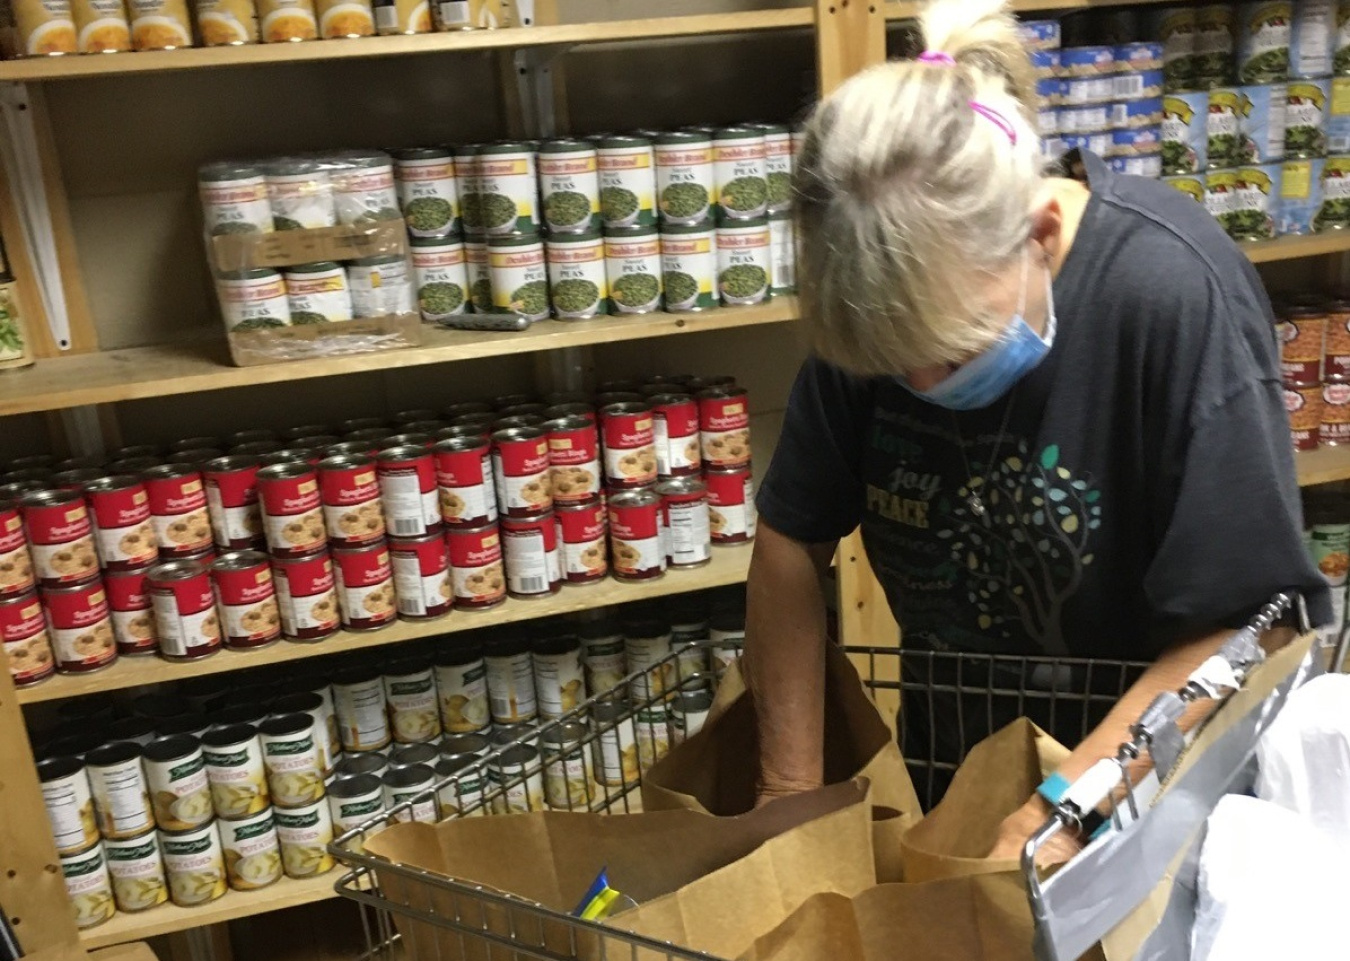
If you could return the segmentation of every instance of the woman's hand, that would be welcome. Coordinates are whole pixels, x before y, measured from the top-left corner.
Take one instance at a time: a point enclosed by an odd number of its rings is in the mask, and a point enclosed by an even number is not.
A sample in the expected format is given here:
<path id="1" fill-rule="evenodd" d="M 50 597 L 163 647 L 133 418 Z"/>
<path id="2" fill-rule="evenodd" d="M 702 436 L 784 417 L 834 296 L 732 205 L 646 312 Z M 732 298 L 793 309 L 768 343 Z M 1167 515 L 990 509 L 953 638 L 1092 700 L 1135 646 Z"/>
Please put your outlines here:
<path id="1" fill-rule="evenodd" d="M 1052 814 L 1051 806 L 1038 794 L 1002 822 L 997 839 L 988 856 L 992 859 L 1020 859 L 1028 839 L 1042 827 Z M 1037 857 L 1037 865 L 1046 866 L 1064 863 L 1081 851 L 1083 846 L 1077 836 L 1061 831 L 1040 848 Z"/>

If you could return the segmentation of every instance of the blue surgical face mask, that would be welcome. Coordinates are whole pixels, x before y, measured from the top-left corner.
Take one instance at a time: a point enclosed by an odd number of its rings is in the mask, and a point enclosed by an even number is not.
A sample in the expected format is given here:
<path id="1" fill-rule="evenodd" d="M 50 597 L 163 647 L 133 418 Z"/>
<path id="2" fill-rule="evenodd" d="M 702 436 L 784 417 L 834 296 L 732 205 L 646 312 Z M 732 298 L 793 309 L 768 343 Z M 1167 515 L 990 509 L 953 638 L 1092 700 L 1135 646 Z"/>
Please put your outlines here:
<path id="1" fill-rule="evenodd" d="M 917 390 L 903 377 L 897 378 L 898 382 L 913 394 L 933 404 L 954 410 L 971 410 L 987 407 L 1005 395 L 1044 359 L 1052 347 L 1056 326 L 1050 270 L 1046 271 L 1047 318 L 1044 338 L 1037 334 L 1024 318 L 1028 265 L 1029 257 L 1024 262 L 1018 310 L 998 341 L 928 390 Z"/>

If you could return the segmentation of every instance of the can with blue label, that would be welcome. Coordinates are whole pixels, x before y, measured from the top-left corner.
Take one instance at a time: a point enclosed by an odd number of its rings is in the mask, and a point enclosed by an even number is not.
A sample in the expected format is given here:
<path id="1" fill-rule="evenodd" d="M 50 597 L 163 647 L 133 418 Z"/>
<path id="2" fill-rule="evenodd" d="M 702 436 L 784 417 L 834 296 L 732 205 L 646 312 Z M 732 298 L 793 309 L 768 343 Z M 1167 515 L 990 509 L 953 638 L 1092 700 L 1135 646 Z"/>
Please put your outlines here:
<path id="1" fill-rule="evenodd" d="M 1156 98 L 1162 95 L 1164 87 L 1164 76 L 1162 70 L 1149 70 L 1147 71 L 1135 71 L 1117 74 L 1114 78 L 1112 100 L 1127 100 Z"/>
<path id="2" fill-rule="evenodd" d="M 1118 78 L 1108 75 L 1090 75 L 1078 77 L 1071 77 L 1062 81 L 1062 104 L 1069 105 L 1105 104 L 1116 98 L 1114 81 Z"/>
<path id="3" fill-rule="evenodd" d="M 1053 78 L 1059 76 L 1061 67 L 1060 62 L 1060 53 L 1058 49 L 1051 50 L 1032 50 L 1029 55 L 1034 72 L 1037 78 Z"/>
<path id="4" fill-rule="evenodd" d="M 1112 131 L 1099 131 L 1101 132 L 1061 135 L 1060 139 L 1066 152 L 1077 149 L 1086 150 L 1101 157 L 1108 156 L 1112 146 Z"/>
<path id="5" fill-rule="evenodd" d="M 1207 167 L 1207 147 L 1208 94 L 1203 92 L 1167 94 L 1162 101 L 1163 115 L 1161 125 L 1163 170 L 1165 175 L 1191 174 L 1203 172 Z"/>
<path id="6" fill-rule="evenodd" d="M 1023 20 L 1018 25 L 1024 46 L 1033 51 L 1054 50 L 1059 48 L 1061 44 L 1061 29 L 1059 21 L 1054 19 L 1044 20 Z"/>
<path id="7" fill-rule="evenodd" d="M 1039 140 L 1040 146 L 1040 156 L 1043 162 L 1050 163 L 1058 161 L 1066 152 L 1066 148 L 1060 137 L 1050 137 Z"/>
<path id="8" fill-rule="evenodd" d="M 1193 70 L 1197 24 L 1195 8 L 1179 6 L 1147 11 L 1147 19 L 1149 35 L 1157 38 L 1163 44 L 1163 66 L 1165 81 L 1169 90 L 1183 90 L 1190 87 Z"/>
<path id="9" fill-rule="evenodd" d="M 1110 129 L 1113 125 L 1111 121 L 1111 106 L 1106 104 L 1062 107 L 1058 110 L 1058 133 L 1065 134 L 1087 133 Z"/>
<path id="10" fill-rule="evenodd" d="M 1285 128 L 1285 155 L 1290 158 L 1304 158 L 1321 157 L 1326 155 L 1327 140 L 1326 135 L 1327 117 L 1331 107 L 1332 84 L 1329 78 L 1291 80 L 1287 86 Z"/>
<path id="11" fill-rule="evenodd" d="M 1281 160 L 1285 154 L 1285 125 L 1287 88 L 1285 84 L 1247 85 L 1240 88 L 1241 100 L 1239 108 L 1240 147 L 1239 159 L 1242 164 L 1265 164 Z"/>
<path id="12" fill-rule="evenodd" d="M 1207 141 L 1207 165 L 1209 169 L 1220 169 L 1234 166 L 1239 162 L 1241 152 L 1239 118 L 1241 95 L 1235 87 L 1214 88 L 1208 92 Z"/>
<path id="13" fill-rule="evenodd" d="M 1333 156 L 1323 161 L 1320 179 L 1321 195 L 1312 227 L 1315 232 L 1350 229 L 1350 156 Z"/>
<path id="14" fill-rule="evenodd" d="M 1116 70 L 1112 47 L 1097 45 L 1093 46 L 1065 47 L 1060 52 L 1061 69 L 1065 78 L 1084 77 L 1114 74 Z"/>
<path id="15" fill-rule="evenodd" d="M 1328 154 L 1350 154 L 1350 77 L 1338 77 L 1332 79 L 1330 108 L 1326 120 L 1326 141 Z"/>
<path id="16" fill-rule="evenodd" d="M 1215 4 L 1196 8 L 1195 49 L 1192 74 L 1197 88 L 1204 88 L 1231 83 L 1233 67 L 1234 43 L 1234 7 L 1227 4 Z"/>
<path id="17" fill-rule="evenodd" d="M 1292 0 L 1258 0 L 1239 4 L 1236 27 L 1238 82 L 1244 84 L 1276 82 L 1287 79 L 1289 72 L 1289 49 L 1293 8 Z"/>
<path id="18" fill-rule="evenodd" d="M 1280 214 L 1282 169 L 1280 163 L 1242 166 L 1237 169 L 1237 189 L 1231 217 L 1229 233 L 1235 240 L 1246 241 L 1271 239 L 1275 237 Z"/>
<path id="19" fill-rule="evenodd" d="M 1113 57 L 1120 72 L 1138 72 L 1160 70 L 1164 68 L 1164 44 L 1155 41 L 1120 44 L 1113 48 Z"/>
<path id="20" fill-rule="evenodd" d="M 1152 179 L 1158 179 L 1161 174 L 1161 154 L 1153 154 L 1111 158 L 1108 162 L 1109 168 L 1116 173 Z"/>
<path id="21" fill-rule="evenodd" d="M 1211 169 L 1206 173 L 1205 206 L 1208 211 L 1226 232 L 1231 233 L 1233 218 L 1236 207 L 1238 183 L 1236 170 L 1232 168 L 1225 169 Z"/>
<path id="22" fill-rule="evenodd" d="M 1161 155 L 1161 136 L 1160 127 L 1119 128 L 1112 131 L 1112 144 L 1111 157 L 1118 157 L 1153 155 Z"/>
<path id="23" fill-rule="evenodd" d="M 1285 160 L 1282 165 L 1281 188 L 1277 233 L 1281 235 L 1305 235 L 1313 232 L 1315 219 L 1321 202 L 1323 160 L 1318 159 Z"/>
<path id="24" fill-rule="evenodd" d="M 1163 102 L 1161 97 L 1111 103 L 1109 110 L 1110 126 L 1115 127 L 1137 127 L 1156 126 L 1162 123 Z"/>
<path id="25" fill-rule="evenodd" d="M 1037 116 L 1038 132 L 1041 137 L 1053 136 L 1059 133 L 1058 115 L 1060 111 L 1052 108 L 1037 110 Z"/>
<path id="26" fill-rule="evenodd" d="M 1203 205 L 1205 201 L 1205 177 L 1201 175 L 1179 175 L 1161 177 L 1162 182 L 1188 196 L 1195 201 Z"/>
<path id="27" fill-rule="evenodd" d="M 1332 72 L 1332 58 L 1337 28 L 1337 0 L 1299 0 L 1295 4 L 1290 38 L 1289 73 L 1291 78 L 1324 77 Z"/>
<path id="28" fill-rule="evenodd" d="M 1063 81 L 1057 78 L 1043 78 L 1035 81 L 1035 89 L 1040 107 L 1058 106 L 1062 100 Z"/>

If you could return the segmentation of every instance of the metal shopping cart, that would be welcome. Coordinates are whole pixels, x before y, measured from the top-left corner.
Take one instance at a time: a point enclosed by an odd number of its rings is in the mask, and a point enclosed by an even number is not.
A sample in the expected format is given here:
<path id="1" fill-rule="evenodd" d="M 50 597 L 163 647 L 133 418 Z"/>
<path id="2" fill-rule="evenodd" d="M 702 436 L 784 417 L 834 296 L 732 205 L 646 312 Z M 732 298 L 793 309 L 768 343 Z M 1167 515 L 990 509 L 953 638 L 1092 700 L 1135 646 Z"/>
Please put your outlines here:
<path id="1" fill-rule="evenodd" d="M 1198 789 L 1192 768 L 1173 815 L 1171 805 L 1147 806 L 1183 757 L 1184 740 L 1175 723 L 1188 704 L 1207 697 L 1219 705 L 1262 666 L 1261 640 L 1279 615 L 1294 607 L 1306 634 L 1306 615 L 1299 600 L 1280 595 L 1226 644 L 1220 661 L 1213 659 L 1176 695 L 1160 697 L 1134 728 L 1135 736 L 1117 758 L 1097 766 L 1066 792 L 1051 821 L 1028 842 L 1024 863 L 1041 961 L 1076 958 L 1146 899 L 1251 755 L 1253 745 L 1290 692 L 1317 671 L 1322 658 L 1311 653 L 1279 678 L 1264 678 L 1263 696 L 1248 699 L 1218 750 L 1206 752 Z M 417 797 L 335 838 L 330 850 L 349 869 L 337 882 L 338 893 L 361 904 L 369 957 L 413 955 L 416 961 L 626 959 L 630 961 L 723 961 L 712 956 L 570 917 L 533 902 L 365 854 L 363 842 L 394 819 L 409 819 Z M 846 648 L 866 684 L 882 701 L 889 692 L 926 709 L 915 713 L 948 719 L 943 729 L 902 724 L 902 745 L 921 800 L 926 807 L 935 802 L 969 748 L 1008 720 L 1027 715 L 1049 729 L 1081 737 L 1098 722 L 1147 665 L 1137 662 L 972 655 L 868 647 Z M 624 681 L 631 698 L 616 709 L 612 694 L 592 698 L 559 719 L 441 780 L 433 788 L 443 811 L 457 817 L 526 808 L 540 781 L 565 772 L 568 758 L 593 756 L 599 766 L 629 743 L 637 747 L 641 762 L 632 777 L 617 785 L 592 783 L 593 799 L 578 805 L 570 792 L 553 798 L 554 806 L 622 814 L 640 810 L 641 777 L 666 736 L 656 726 L 669 696 L 715 684 L 726 652 L 714 651 L 712 671 L 682 670 L 677 655 Z M 1116 832 L 1110 832 L 1046 882 L 1034 867 L 1035 852 L 1051 837 L 1108 803 Z M 542 749 L 538 767 L 531 770 L 502 763 L 514 747 L 527 742 Z M 1142 754 L 1150 754 L 1159 773 L 1136 785 L 1125 773 Z M 560 747 L 548 735 L 571 722 L 583 724 L 584 735 Z M 1173 912 L 1178 925 L 1185 922 L 1184 890 Z M 1148 957 L 1187 957 L 1163 952 Z"/>

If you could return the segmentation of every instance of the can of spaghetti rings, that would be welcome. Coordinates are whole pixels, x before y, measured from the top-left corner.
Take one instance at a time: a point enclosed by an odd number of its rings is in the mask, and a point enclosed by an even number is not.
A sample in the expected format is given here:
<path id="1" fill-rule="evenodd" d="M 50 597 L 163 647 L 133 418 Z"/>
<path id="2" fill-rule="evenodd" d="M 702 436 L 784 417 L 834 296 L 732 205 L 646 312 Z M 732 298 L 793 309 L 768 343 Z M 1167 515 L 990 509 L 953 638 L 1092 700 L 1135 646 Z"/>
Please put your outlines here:
<path id="1" fill-rule="evenodd" d="M 571 503 L 581 503 L 598 497 L 601 489 L 601 474 L 598 432 L 593 418 L 568 415 L 544 422 L 544 426 L 548 433 L 552 493 L 555 507 Z"/>
<path id="2" fill-rule="evenodd" d="M 441 530 L 441 514 L 433 455 L 421 444 L 396 446 L 381 451 L 376 457 L 376 472 L 388 530 L 393 537 L 418 537 Z"/>
<path id="3" fill-rule="evenodd" d="M 146 569 L 121 572 L 108 572 L 103 581 L 108 600 L 112 625 L 119 655 L 130 656 L 154 654 L 159 650 L 148 585 Z"/>
<path id="4" fill-rule="evenodd" d="M 320 551 L 306 556 L 290 558 L 272 558 L 273 581 L 283 633 L 286 637 L 296 640 L 317 641 L 333 635 L 341 626 L 333 563 L 327 552 Z"/>
<path id="5" fill-rule="evenodd" d="M 498 515 L 496 496 L 493 487 L 493 470 L 490 444 L 484 437 L 459 435 L 442 438 L 432 446 L 441 520 L 445 525 L 471 527 L 494 522 Z"/>
<path id="6" fill-rule="evenodd" d="M 603 580 L 608 572 L 607 529 L 607 517 L 604 504 L 598 497 L 588 502 L 558 505 L 555 512 L 558 527 L 564 580 L 570 584 L 588 584 Z"/>
<path id="7" fill-rule="evenodd" d="M 366 631 L 378 629 L 393 623 L 397 615 L 397 599 L 389 547 L 382 543 L 354 549 L 335 549 L 332 553 L 339 604 L 343 625 L 347 630 Z"/>
<path id="8" fill-rule="evenodd" d="M 748 395 L 744 389 L 736 386 L 721 386 L 700 391 L 697 397 L 699 412 L 701 451 L 706 466 L 716 468 L 737 467 L 749 464 L 751 455 L 750 446 Z"/>
<path id="9" fill-rule="evenodd" d="M 374 459 L 365 455 L 338 455 L 325 458 L 317 465 L 323 513 L 330 541 L 334 547 L 356 547 L 377 541 L 384 537 L 386 529 Z"/>
<path id="10" fill-rule="evenodd" d="M 605 473 L 611 487 L 620 489 L 642 487 L 657 480 L 657 465 L 654 442 L 654 420 L 651 406 L 642 400 L 607 404 L 600 411 Z"/>
<path id="11" fill-rule="evenodd" d="M 558 543 L 558 529 L 552 511 L 539 516 L 528 518 L 502 518 L 501 531 L 508 594 L 518 598 L 535 598 L 557 593 L 563 583 Z"/>
<path id="12" fill-rule="evenodd" d="M 173 463 L 161 465 L 142 473 L 150 509 L 150 520 L 161 556 L 167 559 L 190 556 L 213 546 L 213 536 L 208 513 L 205 489 L 201 473 L 190 465 Z"/>
<path id="13" fill-rule="evenodd" d="M 666 550 L 661 533 L 661 496 L 651 490 L 626 490 L 611 495 L 608 500 L 608 514 L 613 577 L 622 580 L 646 580 L 663 576 L 667 566 Z"/>
<path id="14" fill-rule="evenodd" d="M 750 542 L 755 537 L 756 519 L 751 471 L 748 465 L 744 467 L 725 469 L 708 469 L 703 474 L 708 493 L 710 537 L 713 545 L 726 545 Z"/>
<path id="15" fill-rule="evenodd" d="M 147 491 L 140 479 L 129 475 L 112 475 L 89 482 L 83 487 L 89 507 L 95 541 L 104 571 L 123 571 L 147 566 L 158 560 L 159 552 L 150 520 L 151 514 Z"/>
<path id="16" fill-rule="evenodd" d="M 273 576 L 267 555 L 259 551 L 248 550 L 225 553 L 212 563 L 210 569 L 213 588 L 215 593 L 225 646 L 234 649 L 249 649 L 265 646 L 280 639 L 282 628 L 275 592 Z"/>
<path id="17" fill-rule="evenodd" d="M 498 507 L 505 517 L 530 517 L 549 511 L 552 506 L 550 483 L 550 460 L 547 431 L 537 427 L 519 427 L 494 431 L 492 435 L 494 476 Z"/>
<path id="18" fill-rule="evenodd" d="M 502 544 L 498 523 L 492 523 L 476 527 L 452 527 L 445 533 L 450 557 L 455 608 L 474 610 L 495 606 L 506 599 L 506 578 L 504 573 Z"/>
<path id="19" fill-rule="evenodd" d="M 653 415 L 653 436 L 658 476 L 662 478 L 695 475 L 701 470 L 701 461 L 698 406 L 694 399 L 684 394 L 666 392 L 649 397 Z"/>
<path id="20" fill-rule="evenodd" d="M 257 474 L 258 489 L 267 544 L 274 557 L 282 558 L 303 556 L 325 547 L 327 543 L 317 471 L 307 463 L 289 462 L 262 467 Z"/>
<path id="21" fill-rule="evenodd" d="M 188 559 L 163 562 L 149 569 L 147 579 L 161 656 L 171 660 L 196 660 L 216 653 L 221 647 L 221 633 L 208 566 L 197 560 Z"/>
<path id="22" fill-rule="evenodd" d="M 395 538 L 390 540 L 389 549 L 392 564 L 398 616 L 405 619 L 430 619 L 449 613 L 453 599 L 451 582 L 449 553 L 446 539 L 439 531 L 416 538 Z"/>
<path id="23" fill-rule="evenodd" d="M 0 598 L 0 638 L 9 668 L 11 679 L 16 687 L 28 687 L 43 680 L 55 673 L 55 663 L 43 608 L 36 595 L 29 594 Z"/>
<path id="24" fill-rule="evenodd" d="M 32 491 L 21 498 L 20 508 L 29 543 L 32 563 L 39 584 L 45 589 L 88 582 L 98 576 L 98 559 L 92 536 L 92 524 L 84 498 L 78 491 Z"/>
<path id="25" fill-rule="evenodd" d="M 23 595 L 36 586 L 32 561 L 17 501 L 0 496 L 0 598 Z"/>
<path id="26" fill-rule="evenodd" d="M 655 490 L 661 499 L 661 521 L 667 561 L 671 568 L 681 568 L 702 566 L 711 560 L 711 545 L 707 486 L 700 477 L 680 477 L 657 483 Z"/>
<path id="27" fill-rule="evenodd" d="M 58 671 L 62 673 L 88 673 L 108 666 L 117 659 L 117 651 L 105 591 L 101 583 L 96 582 L 50 589 L 42 591 L 42 603 L 47 613 L 50 640 Z"/>

